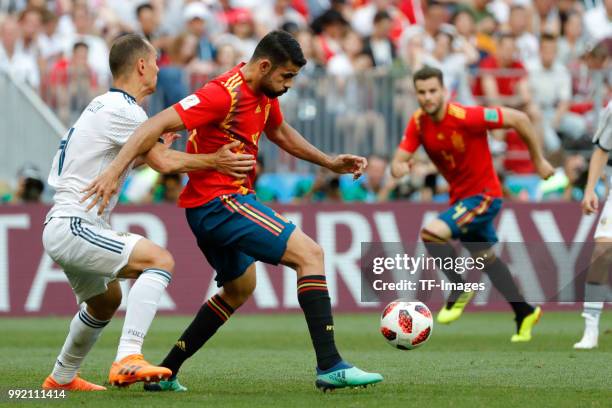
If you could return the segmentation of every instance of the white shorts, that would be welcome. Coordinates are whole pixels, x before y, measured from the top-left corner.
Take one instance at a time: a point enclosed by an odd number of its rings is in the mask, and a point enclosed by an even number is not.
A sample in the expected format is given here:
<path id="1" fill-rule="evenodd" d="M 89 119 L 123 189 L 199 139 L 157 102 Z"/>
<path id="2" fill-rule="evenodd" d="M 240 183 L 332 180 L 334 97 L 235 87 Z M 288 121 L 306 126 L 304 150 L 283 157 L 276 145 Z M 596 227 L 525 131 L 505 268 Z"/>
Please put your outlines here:
<path id="1" fill-rule="evenodd" d="M 131 252 L 138 241 L 144 237 L 137 234 L 122 232 L 117 232 L 90 223 L 83 219 L 75 217 L 57 217 L 48 221 L 43 232 L 43 244 L 46 251 L 51 258 L 63 268 L 75 294 L 79 304 L 97 295 L 104 293 L 107 289 L 108 283 L 116 279 L 118 272 L 128 263 Z"/>
<path id="2" fill-rule="evenodd" d="M 612 238 L 612 194 L 608 194 L 608 196 L 606 200 L 598 222 L 594 236 L 595 239 L 602 238 Z"/>

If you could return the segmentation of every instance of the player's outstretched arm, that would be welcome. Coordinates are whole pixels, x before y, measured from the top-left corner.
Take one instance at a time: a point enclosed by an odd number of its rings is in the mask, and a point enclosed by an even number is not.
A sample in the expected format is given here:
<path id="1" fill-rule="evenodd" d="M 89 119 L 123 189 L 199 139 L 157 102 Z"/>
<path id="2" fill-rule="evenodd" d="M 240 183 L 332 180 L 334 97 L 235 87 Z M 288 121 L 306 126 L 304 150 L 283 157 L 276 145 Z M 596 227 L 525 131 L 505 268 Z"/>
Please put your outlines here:
<path id="1" fill-rule="evenodd" d="M 538 136 L 526 113 L 510 108 L 501 108 L 503 120 L 503 127 L 508 128 L 512 128 L 516 130 L 521 138 L 527 145 L 532 160 L 538 173 L 542 179 L 547 179 L 554 174 L 554 169 L 550 163 L 545 159 L 542 153 L 541 144 Z"/>
<path id="2" fill-rule="evenodd" d="M 139 126 L 104 172 L 97 177 L 90 185 L 83 190 L 84 196 L 81 201 L 82 203 L 91 198 L 90 202 L 87 208 L 88 211 L 101 201 L 97 211 L 100 216 L 110 201 L 111 197 L 118 192 L 119 179 L 121 175 L 132 161 L 137 157 L 150 150 L 157 142 L 161 135 L 167 132 L 174 132 L 185 128 L 183 122 L 174 109 L 170 107 L 145 121 Z"/>
<path id="3" fill-rule="evenodd" d="M 244 179 L 255 166 L 255 160 L 253 156 L 248 154 L 240 154 L 234 153 L 231 149 L 238 148 L 241 142 L 235 141 L 222 146 L 217 152 L 210 154 L 189 154 L 170 149 L 161 144 L 157 144 L 145 155 L 145 162 L 155 170 L 161 173 L 181 173 L 199 170 L 211 169 L 215 169 L 238 179 Z"/>
<path id="4" fill-rule="evenodd" d="M 406 151 L 400 148 L 398 148 L 395 153 L 393 159 L 391 163 L 391 175 L 395 178 L 400 178 L 410 173 L 410 161 L 412 158 L 413 154 Z"/>
<path id="5" fill-rule="evenodd" d="M 594 149 L 590 162 L 586 187 L 585 187 L 582 205 L 583 212 L 588 215 L 598 211 L 598 198 L 595 189 L 597 182 L 602 175 L 604 167 L 608 159 L 608 152 L 602 149 L 598 145 Z"/>
<path id="6" fill-rule="evenodd" d="M 287 123 L 283 121 L 280 126 L 274 129 L 266 129 L 266 134 L 269 140 L 276 144 L 282 149 L 294 156 L 299 158 L 329 169 L 340 174 L 352 173 L 355 179 L 361 176 L 367 165 L 367 159 L 363 157 L 349 154 L 342 154 L 332 157 L 322 152 L 310 143 L 298 132 Z"/>

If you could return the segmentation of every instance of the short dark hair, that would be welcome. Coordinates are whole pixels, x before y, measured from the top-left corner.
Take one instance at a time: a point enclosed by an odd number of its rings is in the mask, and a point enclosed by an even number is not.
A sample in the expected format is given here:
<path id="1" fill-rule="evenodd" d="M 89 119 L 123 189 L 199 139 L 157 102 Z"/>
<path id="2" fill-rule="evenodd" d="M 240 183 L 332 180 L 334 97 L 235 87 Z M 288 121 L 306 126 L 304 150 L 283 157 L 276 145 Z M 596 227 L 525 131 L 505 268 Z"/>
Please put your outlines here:
<path id="1" fill-rule="evenodd" d="M 548 41 L 551 42 L 556 42 L 557 40 L 557 36 L 551 33 L 547 32 L 546 32 L 542 34 L 541 33 L 540 39 L 541 43 Z"/>
<path id="2" fill-rule="evenodd" d="M 154 10 L 153 6 L 149 3 L 143 3 L 136 8 L 136 16 L 139 17 L 142 11 L 147 10 L 154 11 Z"/>
<path id="3" fill-rule="evenodd" d="M 79 48 L 84 48 L 87 50 L 89 50 L 89 48 L 88 44 L 82 41 L 77 41 L 79 42 L 74 43 L 73 48 L 73 52 L 74 52 Z"/>
<path id="4" fill-rule="evenodd" d="M 299 67 L 304 66 L 307 62 L 305 58 L 298 42 L 292 35 L 285 31 L 279 30 L 275 30 L 264 36 L 257 45 L 251 59 L 253 61 L 264 58 L 270 59 L 274 67 L 290 62 Z"/>
<path id="5" fill-rule="evenodd" d="M 149 42 L 141 36 L 136 34 L 127 34 L 117 38 L 112 45 L 109 56 L 109 62 L 110 68 L 113 78 L 117 78 L 127 73 L 128 69 L 132 66 L 137 58 L 146 57 L 153 49 Z"/>
<path id="6" fill-rule="evenodd" d="M 389 13 L 385 10 L 380 10 L 382 11 L 377 11 L 375 15 L 374 16 L 373 23 L 376 24 L 381 21 L 384 20 L 391 20 L 391 17 Z"/>
<path id="7" fill-rule="evenodd" d="M 443 74 L 441 70 L 437 68 L 426 65 L 414 73 L 413 78 L 413 82 L 416 86 L 416 82 L 420 80 L 426 80 L 432 78 L 437 78 L 442 86 L 444 86 L 443 78 Z"/>

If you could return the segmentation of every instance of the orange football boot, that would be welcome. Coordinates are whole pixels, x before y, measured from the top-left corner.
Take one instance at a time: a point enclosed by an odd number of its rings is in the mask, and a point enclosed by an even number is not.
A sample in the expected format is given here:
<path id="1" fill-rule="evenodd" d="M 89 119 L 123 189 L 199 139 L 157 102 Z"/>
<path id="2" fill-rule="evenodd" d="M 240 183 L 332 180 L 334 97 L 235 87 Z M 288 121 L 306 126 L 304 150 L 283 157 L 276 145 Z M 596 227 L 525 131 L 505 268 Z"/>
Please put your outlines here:
<path id="1" fill-rule="evenodd" d="M 142 381 L 149 382 L 156 382 L 167 379 L 172 375 L 172 371 L 168 368 L 156 366 L 149 363 L 144 359 L 142 354 L 136 354 L 127 356 L 120 361 L 113 363 L 109 375 L 109 383 L 112 385 L 123 386 L 127 386 L 133 383 Z"/>
<path id="2" fill-rule="evenodd" d="M 103 391 L 107 389 L 103 386 L 97 385 L 98 384 L 91 383 L 81 378 L 77 375 L 72 381 L 66 384 L 59 384 L 49 375 L 42 384 L 42 388 L 45 390 L 56 390 L 79 391 Z"/>

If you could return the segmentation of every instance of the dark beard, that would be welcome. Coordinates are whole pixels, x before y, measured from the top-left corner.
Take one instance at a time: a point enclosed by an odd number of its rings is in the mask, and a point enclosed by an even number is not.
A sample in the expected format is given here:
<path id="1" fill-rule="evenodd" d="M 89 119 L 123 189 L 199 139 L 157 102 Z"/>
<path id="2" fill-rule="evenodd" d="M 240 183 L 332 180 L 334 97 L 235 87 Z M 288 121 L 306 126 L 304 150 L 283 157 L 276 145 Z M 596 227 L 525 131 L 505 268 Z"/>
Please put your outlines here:
<path id="1" fill-rule="evenodd" d="M 279 91 L 275 91 L 264 86 L 263 88 L 262 86 L 261 92 L 266 96 L 271 99 L 276 98 L 286 93 L 287 91 L 288 90 Z"/>

